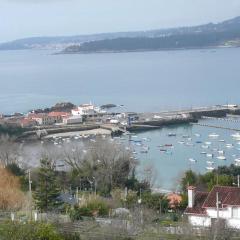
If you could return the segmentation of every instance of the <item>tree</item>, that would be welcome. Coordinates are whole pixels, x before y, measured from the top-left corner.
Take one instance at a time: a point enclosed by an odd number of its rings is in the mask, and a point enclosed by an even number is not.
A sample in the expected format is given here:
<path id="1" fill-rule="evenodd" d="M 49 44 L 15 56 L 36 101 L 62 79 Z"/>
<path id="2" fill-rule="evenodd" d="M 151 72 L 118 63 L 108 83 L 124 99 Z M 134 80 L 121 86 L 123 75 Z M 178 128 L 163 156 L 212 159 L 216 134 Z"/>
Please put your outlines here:
<path id="1" fill-rule="evenodd" d="M 85 146 L 75 146 L 73 145 L 69 148 L 64 148 L 64 159 L 66 163 L 70 166 L 75 174 L 76 175 L 81 178 L 81 182 L 86 180 L 91 184 L 91 188 L 96 187 L 99 191 L 105 195 L 109 195 L 112 189 L 120 187 L 120 188 L 124 187 L 127 180 L 131 175 L 136 163 L 131 156 L 131 152 L 126 150 L 124 146 L 108 140 L 97 139 L 96 142 L 92 142 L 84 145 Z"/>
<path id="2" fill-rule="evenodd" d="M 61 192 L 59 187 L 57 183 L 56 176 L 55 167 L 53 163 L 52 165 L 52 161 L 47 158 L 44 158 L 40 160 L 40 168 L 38 174 L 38 183 L 39 183 L 34 194 L 35 202 L 37 207 L 41 212 L 46 211 L 46 212 L 51 211 L 58 208 L 62 205 L 62 203 L 59 198 Z"/>
<path id="3" fill-rule="evenodd" d="M 3 135 L 1 136 L 0 137 L 0 164 L 4 166 L 6 166 L 10 164 L 17 163 L 20 155 L 20 145 L 14 141 L 16 140 L 12 138 L 7 135 Z"/>
<path id="4" fill-rule="evenodd" d="M 186 171 L 183 178 L 182 177 L 181 183 L 181 187 L 183 192 L 186 192 L 187 191 L 187 187 L 190 185 L 196 185 L 197 183 L 197 179 L 198 181 L 197 175 L 191 170 L 187 171 Z"/>

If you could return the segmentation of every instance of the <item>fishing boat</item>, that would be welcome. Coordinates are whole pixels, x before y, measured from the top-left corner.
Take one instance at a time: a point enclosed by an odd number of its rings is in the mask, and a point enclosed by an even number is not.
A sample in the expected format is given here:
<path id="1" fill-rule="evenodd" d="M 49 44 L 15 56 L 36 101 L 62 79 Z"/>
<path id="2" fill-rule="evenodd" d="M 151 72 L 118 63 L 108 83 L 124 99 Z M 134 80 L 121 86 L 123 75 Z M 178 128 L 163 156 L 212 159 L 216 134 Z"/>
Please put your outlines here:
<path id="1" fill-rule="evenodd" d="M 226 160 L 226 157 L 224 156 L 217 156 L 217 159 L 222 160 Z"/>

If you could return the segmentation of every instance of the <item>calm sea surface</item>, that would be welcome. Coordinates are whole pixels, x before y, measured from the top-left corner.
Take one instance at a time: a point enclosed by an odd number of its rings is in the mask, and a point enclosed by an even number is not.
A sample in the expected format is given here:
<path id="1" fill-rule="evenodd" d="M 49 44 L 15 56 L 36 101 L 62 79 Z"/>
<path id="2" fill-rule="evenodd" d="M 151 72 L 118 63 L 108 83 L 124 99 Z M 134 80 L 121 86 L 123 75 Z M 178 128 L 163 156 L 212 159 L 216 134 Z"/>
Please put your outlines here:
<path id="1" fill-rule="evenodd" d="M 0 112 L 9 113 L 17 111 L 25 112 L 33 108 L 49 106 L 61 101 L 70 101 L 76 104 L 91 101 L 98 105 L 109 103 L 124 104 L 125 110 L 138 111 L 157 111 L 227 103 L 240 103 L 240 73 L 239 69 L 240 55 L 240 48 L 238 49 L 198 50 L 108 54 L 68 55 L 54 55 L 48 51 L 10 51 L 0 52 Z M 138 134 L 137 139 L 148 138 L 149 142 L 143 142 L 150 148 L 147 154 L 140 153 L 142 147 L 133 145 L 137 153 L 137 157 L 141 163 L 138 171 L 153 169 L 154 181 L 155 186 L 175 189 L 181 173 L 190 168 L 200 172 L 206 172 L 207 161 L 214 161 L 213 166 L 232 164 L 235 158 L 240 157 L 239 144 L 230 137 L 233 132 L 225 130 L 206 128 L 198 126 L 182 125 Z M 240 124 L 235 122 L 207 120 L 214 124 L 225 126 L 230 126 L 240 129 Z M 166 152 L 160 152 L 158 145 L 170 144 L 174 146 Z M 216 159 L 218 155 L 217 150 L 225 150 L 226 161 Z M 214 132 L 220 135 L 218 139 L 209 139 L 208 135 Z M 213 159 L 207 157 L 200 152 L 214 153 Z M 204 142 L 212 142 L 208 149 L 203 149 Z M 177 137 L 168 137 L 168 132 L 175 132 Z M 233 148 L 227 148 L 226 144 L 234 143 Z M 195 159 L 197 163 L 190 163 L 189 158 Z M 190 140 L 186 140 L 182 135 L 189 135 Z M 195 133 L 200 133 L 201 137 L 196 137 Z M 218 142 L 224 138 L 225 142 Z"/>
<path id="2" fill-rule="evenodd" d="M 71 101 L 77 104 L 91 101 L 97 104 L 113 103 L 118 104 L 124 104 L 128 110 L 137 111 L 156 111 L 170 109 L 180 109 L 185 107 L 209 105 L 230 102 L 240 102 L 240 73 L 239 69 L 240 55 L 240 48 L 237 49 L 197 50 L 153 52 L 107 54 L 69 55 L 54 55 L 48 51 L 0 51 L 0 112 L 26 111 L 32 108 L 48 106 L 60 101 Z"/>

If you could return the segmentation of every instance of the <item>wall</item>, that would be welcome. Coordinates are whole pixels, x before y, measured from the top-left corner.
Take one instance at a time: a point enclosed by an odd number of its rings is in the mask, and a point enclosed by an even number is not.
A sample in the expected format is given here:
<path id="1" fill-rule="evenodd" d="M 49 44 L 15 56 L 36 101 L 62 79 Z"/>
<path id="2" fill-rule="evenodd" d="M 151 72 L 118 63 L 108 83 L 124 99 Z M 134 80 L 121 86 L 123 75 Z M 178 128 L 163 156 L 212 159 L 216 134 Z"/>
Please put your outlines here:
<path id="1" fill-rule="evenodd" d="M 211 218 L 203 216 L 189 216 L 188 219 L 190 224 L 194 226 L 202 226 L 207 227 L 211 226 Z"/>

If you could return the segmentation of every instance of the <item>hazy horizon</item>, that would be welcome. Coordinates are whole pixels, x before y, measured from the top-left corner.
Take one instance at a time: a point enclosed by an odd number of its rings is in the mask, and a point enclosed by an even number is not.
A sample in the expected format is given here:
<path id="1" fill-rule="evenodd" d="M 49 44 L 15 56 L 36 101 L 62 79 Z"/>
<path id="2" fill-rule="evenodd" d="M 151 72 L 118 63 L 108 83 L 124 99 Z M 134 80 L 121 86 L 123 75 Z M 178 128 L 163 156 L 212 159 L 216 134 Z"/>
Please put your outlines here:
<path id="1" fill-rule="evenodd" d="M 220 22 L 240 15 L 240 0 L 194 0 L 170 0 L 166 1 L 162 0 L 149 0 L 147 3 L 143 0 L 123 0 L 120 2 L 109 0 L 92 0 L 88 1 L 76 0 L 44 0 L 36 2 L 36 0 L 1 0 L 0 7 L 0 14 L 2 21 L 0 21 L 0 29 L 1 31 L 0 42 L 11 41 L 17 39 L 32 37 L 65 36 L 93 34 L 111 32 L 144 31 L 155 29 L 160 29 L 185 26 L 191 26 L 203 24 Z"/>

